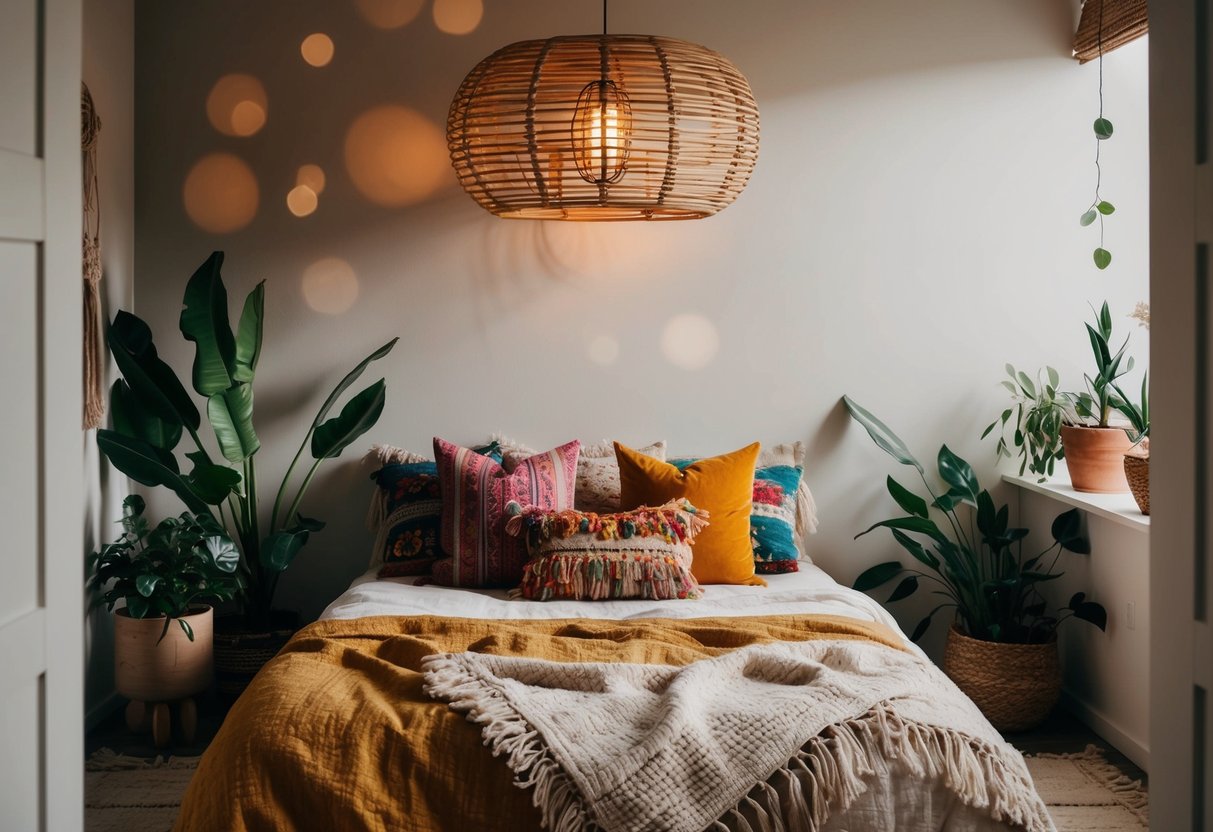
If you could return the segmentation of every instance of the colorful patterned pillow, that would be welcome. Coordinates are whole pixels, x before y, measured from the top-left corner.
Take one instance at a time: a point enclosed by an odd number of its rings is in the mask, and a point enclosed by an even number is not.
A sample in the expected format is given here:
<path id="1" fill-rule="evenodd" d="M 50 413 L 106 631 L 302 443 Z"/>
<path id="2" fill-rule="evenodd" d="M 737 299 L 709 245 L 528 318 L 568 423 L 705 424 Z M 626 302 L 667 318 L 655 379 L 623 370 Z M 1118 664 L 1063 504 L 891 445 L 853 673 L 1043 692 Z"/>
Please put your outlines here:
<path id="1" fill-rule="evenodd" d="M 432 572 L 434 582 L 446 586 L 478 587 L 513 587 L 519 583 L 527 559 L 523 540 L 506 533 L 506 507 L 510 502 L 551 510 L 572 509 L 579 444 L 576 440 L 549 451 L 526 458 L 510 474 L 494 459 L 434 437 L 434 447 L 442 498 L 441 545 L 447 557 L 435 563 Z"/>
<path id="2" fill-rule="evenodd" d="M 526 565 L 518 594 L 530 600 L 694 599 L 700 597 L 700 588 L 691 571 L 693 537 L 707 525 L 706 512 L 697 511 L 687 500 L 676 500 L 659 507 L 641 507 L 631 511 L 604 515 L 574 510 L 556 512 L 510 505 L 517 512 L 507 523 L 507 532 L 525 538 L 533 557 Z"/>
<path id="3" fill-rule="evenodd" d="M 429 575 L 434 562 L 443 556 L 439 540 L 441 510 L 442 506 L 436 464 L 424 456 L 389 446 L 375 446 L 368 456 L 383 464 L 370 477 L 377 485 L 366 524 L 375 535 L 370 566 L 379 565 L 378 577 L 420 576 Z M 475 450 L 500 462 L 500 450 L 495 442 Z"/>
<path id="4" fill-rule="evenodd" d="M 603 514 L 620 511 L 620 479 L 613 441 L 605 439 L 602 443 L 591 445 L 582 444 L 578 460 L 575 505 L 578 510 Z M 519 461 L 535 454 L 534 450 L 503 437 L 496 437 L 503 450 L 504 464 L 507 470 L 513 470 Z M 666 457 L 666 441 L 659 441 L 638 449 L 640 453 L 664 461 Z"/>
<path id="5" fill-rule="evenodd" d="M 797 572 L 800 553 L 797 541 L 798 516 L 802 507 L 802 488 L 804 453 L 803 443 L 797 442 L 763 450 L 759 455 L 754 476 L 752 508 L 750 518 L 750 535 L 754 556 L 756 574 Z M 682 469 L 696 462 L 694 458 L 672 460 L 671 464 Z"/>

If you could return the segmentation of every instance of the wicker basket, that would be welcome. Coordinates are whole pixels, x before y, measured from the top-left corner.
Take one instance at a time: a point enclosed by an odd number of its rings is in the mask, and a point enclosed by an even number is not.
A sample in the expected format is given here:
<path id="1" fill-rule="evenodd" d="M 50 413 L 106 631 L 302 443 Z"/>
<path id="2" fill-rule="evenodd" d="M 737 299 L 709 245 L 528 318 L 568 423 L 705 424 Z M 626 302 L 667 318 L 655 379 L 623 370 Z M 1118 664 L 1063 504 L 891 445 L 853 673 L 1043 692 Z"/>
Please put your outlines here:
<path id="1" fill-rule="evenodd" d="M 214 638 L 214 664 L 216 687 L 220 696 L 230 701 L 238 698 L 262 667 L 274 657 L 298 629 L 296 616 L 275 620 L 270 627 L 255 629 L 244 628 L 242 617 L 225 617 L 217 623 Z"/>
<path id="2" fill-rule="evenodd" d="M 955 625 L 949 630 L 944 659 L 944 671 L 976 705 L 996 729 L 1005 732 L 1024 731 L 1036 726 L 1048 717 L 1059 699 L 1061 678 L 1056 637 L 1043 644 L 1024 644 L 1000 643 L 974 639 L 962 634 Z"/>
<path id="3" fill-rule="evenodd" d="M 1150 515 L 1149 472 L 1149 455 L 1127 454 L 1124 457 L 1124 470 L 1133 496 L 1143 515 Z"/>

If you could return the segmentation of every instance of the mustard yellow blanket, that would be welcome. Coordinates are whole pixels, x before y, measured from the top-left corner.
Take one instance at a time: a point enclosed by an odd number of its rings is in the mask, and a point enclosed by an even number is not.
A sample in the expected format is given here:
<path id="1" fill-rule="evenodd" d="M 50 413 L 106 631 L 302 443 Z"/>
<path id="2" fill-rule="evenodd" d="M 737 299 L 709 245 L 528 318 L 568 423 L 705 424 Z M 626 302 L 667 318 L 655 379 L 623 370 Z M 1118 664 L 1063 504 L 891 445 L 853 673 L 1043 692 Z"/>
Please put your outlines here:
<path id="1" fill-rule="evenodd" d="M 622 662 L 681 665 L 750 645 L 778 641 L 854 638 L 903 649 L 901 638 L 883 626 L 835 616 L 806 615 L 683 620 L 633 620 L 495 621 L 434 617 L 379 617 L 319 622 L 304 629 L 266 666 L 231 710 L 191 782 L 175 829 L 181 831 L 319 829 L 348 830 L 539 830 L 541 820 L 530 793 L 513 786 L 511 770 L 485 747 L 478 728 L 422 692 L 421 658 L 432 654 L 467 651 L 571 662 Z"/>

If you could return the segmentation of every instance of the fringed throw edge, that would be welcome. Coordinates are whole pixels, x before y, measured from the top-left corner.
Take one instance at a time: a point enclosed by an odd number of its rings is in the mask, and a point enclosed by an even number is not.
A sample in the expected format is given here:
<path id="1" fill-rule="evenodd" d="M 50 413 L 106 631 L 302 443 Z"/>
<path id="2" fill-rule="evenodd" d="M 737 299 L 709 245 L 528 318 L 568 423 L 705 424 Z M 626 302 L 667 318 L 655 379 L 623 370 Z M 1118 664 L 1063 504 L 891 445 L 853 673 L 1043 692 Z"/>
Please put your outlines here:
<path id="1" fill-rule="evenodd" d="M 851 719 L 830 726 L 804 744 L 788 762 L 758 783 L 708 829 L 724 832 L 819 832 L 834 810 L 844 811 L 868 789 L 867 779 L 895 763 L 910 775 L 939 781 L 965 805 L 988 811 L 992 819 L 1035 832 L 1053 828 L 1042 805 L 1026 796 L 1036 794 L 1030 781 L 1003 764 L 998 750 L 986 742 L 951 729 L 914 722 L 900 717 L 888 700 Z M 456 658 L 457 654 L 437 654 L 423 658 L 424 691 L 480 727 L 485 743 L 496 757 L 504 757 L 519 788 L 533 789 L 532 804 L 541 812 L 543 827 L 552 832 L 602 832 L 580 792 L 538 733 L 501 693 L 471 674 Z"/>

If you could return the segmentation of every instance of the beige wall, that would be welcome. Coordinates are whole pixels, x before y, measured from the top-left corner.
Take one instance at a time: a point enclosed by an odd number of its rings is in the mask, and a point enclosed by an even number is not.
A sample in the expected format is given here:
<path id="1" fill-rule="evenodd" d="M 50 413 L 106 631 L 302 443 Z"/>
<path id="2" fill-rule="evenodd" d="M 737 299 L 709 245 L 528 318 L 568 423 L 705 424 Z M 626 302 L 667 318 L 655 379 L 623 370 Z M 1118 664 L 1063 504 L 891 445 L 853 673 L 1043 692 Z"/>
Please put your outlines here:
<path id="1" fill-rule="evenodd" d="M 102 121 L 97 160 L 102 226 L 102 310 L 108 318 L 118 308 L 131 308 L 134 292 L 135 217 L 134 204 L 134 4 L 129 0 L 84 0 L 83 79 L 88 86 Z M 123 476 L 99 462 L 94 432 L 87 432 L 84 443 L 86 477 L 85 546 L 90 550 L 116 537 L 120 530 L 114 523 L 121 515 L 121 500 L 129 485 Z M 86 711 L 89 724 L 104 716 L 113 689 L 112 626 L 109 613 L 102 608 L 91 612 L 86 623 Z"/>
<path id="2" fill-rule="evenodd" d="M 1106 111 L 1118 130 L 1105 149 L 1104 194 L 1119 206 L 1107 229 L 1115 264 L 1103 274 L 1090 265 L 1095 231 L 1077 226 L 1092 193 L 1096 70 L 1067 58 L 1075 9 L 1055 0 L 942 0 L 928 4 L 786 0 L 757 3 L 616 0 L 611 6 L 612 29 L 671 35 L 705 44 L 727 55 L 748 75 L 762 112 L 762 149 L 752 183 L 736 204 L 711 220 L 668 224 L 507 223 L 487 215 L 458 190 L 441 150 L 426 150 L 424 129 L 415 129 L 385 161 L 425 195 L 411 204 L 389 208 L 365 198 L 342 155 L 347 132 L 360 115 L 385 104 L 408 106 L 437 127 L 462 76 L 490 51 L 512 40 L 595 30 L 599 14 L 593 4 L 489 0 L 480 27 L 463 37 L 437 31 L 427 2 L 418 18 L 400 30 L 375 30 L 346 2 L 140 3 L 138 10 L 138 310 L 153 322 L 163 354 L 186 373 L 190 354 L 175 329 L 182 288 L 192 269 L 214 248 L 226 249 L 233 306 L 260 279 L 268 280 L 267 334 L 258 381 L 261 480 L 277 478 L 332 381 L 363 354 L 395 334 L 402 343 L 377 369 L 388 377 L 389 405 L 369 439 L 426 450 L 434 433 L 469 443 L 498 430 L 542 447 L 570 438 L 668 439 L 675 453 L 715 453 L 752 441 L 805 440 L 822 522 L 811 554 L 843 583 L 894 551 L 888 538 L 851 536 L 894 509 L 882 489 L 890 464 L 845 416 L 838 399 L 847 392 L 888 421 L 927 460 L 945 440 L 992 482 L 992 446 L 977 437 L 1003 404 L 998 381 L 1006 360 L 1028 368 L 1052 361 L 1075 386 L 1089 350 L 1082 327 L 1090 303 L 1109 297 L 1120 323 L 1147 286 L 1146 52 L 1144 42 L 1117 51 L 1105 64 Z M 322 474 L 304 509 L 330 522 L 282 581 L 281 601 L 313 615 L 364 568 L 370 538 L 361 525 L 370 485 L 353 452 Z M 213 152 L 236 153 L 254 172 L 260 199 L 251 223 L 232 233 L 208 233 L 194 224 L 183 208 L 183 184 L 196 161 Z M 266 87 L 268 120 L 251 138 L 224 137 L 207 122 L 206 96 L 221 75 L 251 73 Z M 302 279 L 311 263 L 336 256 L 350 264 L 358 295 L 340 315 L 316 311 L 303 296 Z M 315 214 L 299 220 L 284 204 L 298 165 L 321 164 L 329 179 Z M 333 63 L 317 70 L 300 60 L 299 42 L 311 32 L 327 32 L 337 45 Z M 712 337 L 662 338 L 671 318 L 693 314 Z"/>

